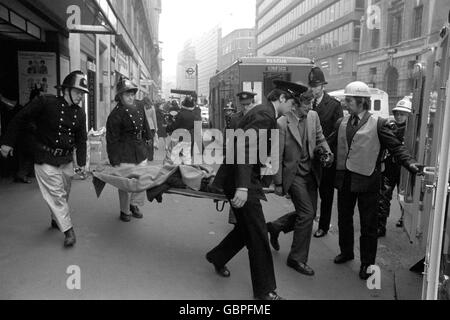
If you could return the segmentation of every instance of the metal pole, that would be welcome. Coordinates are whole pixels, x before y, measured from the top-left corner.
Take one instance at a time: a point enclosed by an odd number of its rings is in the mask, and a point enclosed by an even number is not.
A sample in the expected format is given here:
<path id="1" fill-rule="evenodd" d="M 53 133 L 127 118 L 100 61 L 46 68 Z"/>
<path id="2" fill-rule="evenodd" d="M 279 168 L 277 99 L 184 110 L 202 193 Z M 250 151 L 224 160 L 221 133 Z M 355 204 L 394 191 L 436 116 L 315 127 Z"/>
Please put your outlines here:
<path id="1" fill-rule="evenodd" d="M 441 147 L 439 155 L 440 158 L 439 163 L 437 189 L 434 214 L 431 240 L 429 263 L 428 280 L 426 298 L 428 300 L 437 300 L 437 295 L 439 279 L 439 269 L 441 258 L 442 244 L 444 224 L 446 212 L 446 207 L 449 183 L 448 184 L 450 164 L 450 102 L 450 73 L 447 81 L 446 100 L 443 126 Z"/>

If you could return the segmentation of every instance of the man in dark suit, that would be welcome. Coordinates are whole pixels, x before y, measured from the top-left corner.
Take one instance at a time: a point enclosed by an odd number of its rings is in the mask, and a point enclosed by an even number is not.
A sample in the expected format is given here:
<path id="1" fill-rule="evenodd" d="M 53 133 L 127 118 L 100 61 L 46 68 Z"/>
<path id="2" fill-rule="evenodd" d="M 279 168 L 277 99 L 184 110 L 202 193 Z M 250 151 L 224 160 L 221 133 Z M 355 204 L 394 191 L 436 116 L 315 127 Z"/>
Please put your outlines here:
<path id="1" fill-rule="evenodd" d="M 321 69 L 317 67 L 314 67 L 309 74 L 309 85 L 314 94 L 313 109 L 319 116 L 324 136 L 328 138 L 333 131 L 335 125 L 339 119 L 343 117 L 343 109 L 340 102 L 330 96 L 325 91 L 325 87 L 327 84 L 325 77 Z M 335 176 L 335 167 L 331 166 L 330 168 L 324 168 L 319 190 L 321 202 L 319 227 L 314 236 L 319 239 L 328 233 L 331 220 L 332 209 L 335 190 L 333 185 Z"/>
<path id="2" fill-rule="evenodd" d="M 278 172 L 275 176 L 276 194 L 280 196 L 289 193 L 296 210 L 268 224 L 268 229 L 271 237 L 270 241 L 275 250 L 279 251 L 278 236 L 281 231 L 288 233 L 293 231 L 294 235 L 291 250 L 286 264 L 300 273 L 310 276 L 314 275 L 314 271 L 307 264 L 312 233 L 314 218 L 316 216 L 318 189 L 322 172 L 320 162 L 315 156 L 316 147 L 323 147 L 327 153 L 331 154 L 329 147 L 323 134 L 318 115 L 315 111 L 310 110 L 313 98 L 313 92 L 309 91 L 289 101 L 295 106 L 293 110 L 277 121 L 280 134 L 279 153 L 280 166 Z M 333 158 L 329 156 L 328 165 L 332 164 Z"/>
<path id="3" fill-rule="evenodd" d="M 335 186 L 338 190 L 338 210 L 339 244 L 341 252 L 335 259 L 335 264 L 341 264 L 354 259 L 354 233 L 353 222 L 354 208 L 357 201 L 359 210 L 361 227 L 360 247 L 361 265 L 359 275 L 361 279 L 366 280 L 370 277 L 368 267 L 375 264 L 377 248 L 378 205 L 381 182 L 381 162 L 384 148 L 388 150 L 391 154 L 397 158 L 398 162 L 412 173 L 418 173 L 419 170 L 406 148 L 390 129 L 385 119 L 377 118 L 370 113 L 370 89 L 366 84 L 358 81 L 349 84 L 345 90 L 346 101 L 350 114 L 337 123 L 335 130 L 328 140 L 330 146 L 336 156 L 336 170 Z"/>
<path id="4" fill-rule="evenodd" d="M 221 243 L 206 255 L 207 260 L 214 265 L 217 273 L 224 277 L 229 277 L 230 273 L 226 266 L 229 261 L 246 246 L 248 250 L 254 298 L 264 300 L 281 300 L 276 291 L 276 285 L 274 269 L 265 219 L 260 201 L 266 200 L 261 183 L 261 169 L 262 165 L 259 158 L 256 164 L 249 164 L 247 160 L 244 164 L 237 164 L 237 156 L 235 151 L 234 162 L 222 165 L 217 174 L 214 184 L 223 190 L 234 209 L 237 221 L 236 227 L 229 233 Z M 258 105 L 248 112 L 239 123 L 237 127 L 245 131 L 252 129 L 258 134 L 261 129 L 272 130 L 276 129 L 277 110 L 272 106 Z M 246 140 L 244 154 L 249 155 L 253 151 L 257 150 L 259 143 L 251 144 Z M 238 143 L 240 139 L 233 139 L 230 147 L 240 150 L 244 147 Z M 239 97 L 244 98 L 256 95 L 248 92 L 242 92 Z"/>

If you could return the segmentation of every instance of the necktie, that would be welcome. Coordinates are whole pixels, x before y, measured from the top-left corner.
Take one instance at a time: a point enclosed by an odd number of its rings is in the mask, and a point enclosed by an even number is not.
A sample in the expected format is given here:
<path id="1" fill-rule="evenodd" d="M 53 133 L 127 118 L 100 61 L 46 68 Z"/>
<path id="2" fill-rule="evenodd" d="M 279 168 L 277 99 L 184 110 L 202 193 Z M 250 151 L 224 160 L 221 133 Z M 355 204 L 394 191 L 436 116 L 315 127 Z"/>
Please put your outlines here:
<path id="1" fill-rule="evenodd" d="M 356 127 L 358 126 L 359 122 L 359 117 L 357 116 L 353 116 L 353 126 Z"/>
<path id="2" fill-rule="evenodd" d="M 318 106 L 317 101 L 317 99 L 314 99 L 313 106 L 313 110 L 316 110 L 317 106 Z"/>

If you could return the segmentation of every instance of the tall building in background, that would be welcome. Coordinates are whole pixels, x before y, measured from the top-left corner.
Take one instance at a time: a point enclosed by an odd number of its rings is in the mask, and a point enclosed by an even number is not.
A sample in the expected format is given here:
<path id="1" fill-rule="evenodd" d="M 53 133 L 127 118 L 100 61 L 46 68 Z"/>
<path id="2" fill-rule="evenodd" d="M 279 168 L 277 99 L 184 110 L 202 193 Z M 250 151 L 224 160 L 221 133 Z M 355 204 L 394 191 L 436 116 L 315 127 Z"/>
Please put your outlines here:
<path id="1" fill-rule="evenodd" d="M 219 58 L 219 50 L 222 34 L 222 29 L 218 26 L 217 26 L 192 41 L 195 48 L 195 56 L 198 63 L 198 76 L 197 91 L 199 96 L 208 99 L 209 95 L 209 82 L 211 77 L 215 75 L 219 68 L 218 62 Z"/>
<path id="2" fill-rule="evenodd" d="M 219 70 L 221 71 L 225 69 L 232 64 L 241 57 L 251 57 L 256 55 L 255 36 L 254 28 L 248 29 L 238 29 L 233 31 L 227 35 L 223 37 L 221 41 L 221 45 L 219 51 Z"/>
<path id="3" fill-rule="evenodd" d="M 420 0 L 416 1 L 395 0 L 395 1 L 380 0 L 371 1 L 371 5 L 376 6 L 380 9 L 380 20 L 376 20 L 375 16 L 365 16 L 362 26 L 361 49 L 360 58 L 358 64 L 358 78 L 387 92 L 389 96 L 391 111 L 399 99 L 413 92 L 413 75 L 415 62 L 420 61 L 421 55 L 428 51 L 439 39 L 439 33 L 442 27 L 446 23 L 450 6 L 450 2 L 445 0 L 429 1 Z M 366 9 L 370 1 L 365 1 Z"/>
<path id="4" fill-rule="evenodd" d="M 196 70 L 197 64 L 195 48 L 192 43 L 192 40 L 188 40 L 184 45 L 183 49 L 178 55 L 177 74 L 176 89 L 189 90 L 196 91 L 196 80 L 197 82 L 196 74 Z"/>
<path id="5" fill-rule="evenodd" d="M 262 0 L 256 3 L 256 39 L 258 56 L 270 55 L 279 56 L 306 57 L 315 60 L 316 64 L 322 68 L 329 83 L 328 90 L 341 89 L 346 83 L 356 80 L 357 64 L 359 53 L 360 29 L 361 19 L 364 13 L 364 0 Z"/>

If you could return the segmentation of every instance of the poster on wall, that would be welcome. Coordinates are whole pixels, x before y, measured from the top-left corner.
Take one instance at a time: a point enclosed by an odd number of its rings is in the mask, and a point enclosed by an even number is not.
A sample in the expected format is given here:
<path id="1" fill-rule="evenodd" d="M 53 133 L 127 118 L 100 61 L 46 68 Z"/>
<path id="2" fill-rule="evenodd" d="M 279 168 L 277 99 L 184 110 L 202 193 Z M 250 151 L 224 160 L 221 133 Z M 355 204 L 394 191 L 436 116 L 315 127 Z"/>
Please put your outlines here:
<path id="1" fill-rule="evenodd" d="M 51 52 L 37 52 L 19 51 L 18 54 L 19 80 L 20 104 L 23 105 L 28 104 L 31 91 L 36 88 L 44 94 L 52 94 L 56 95 L 57 91 L 55 87 L 57 84 L 56 54 Z"/>

